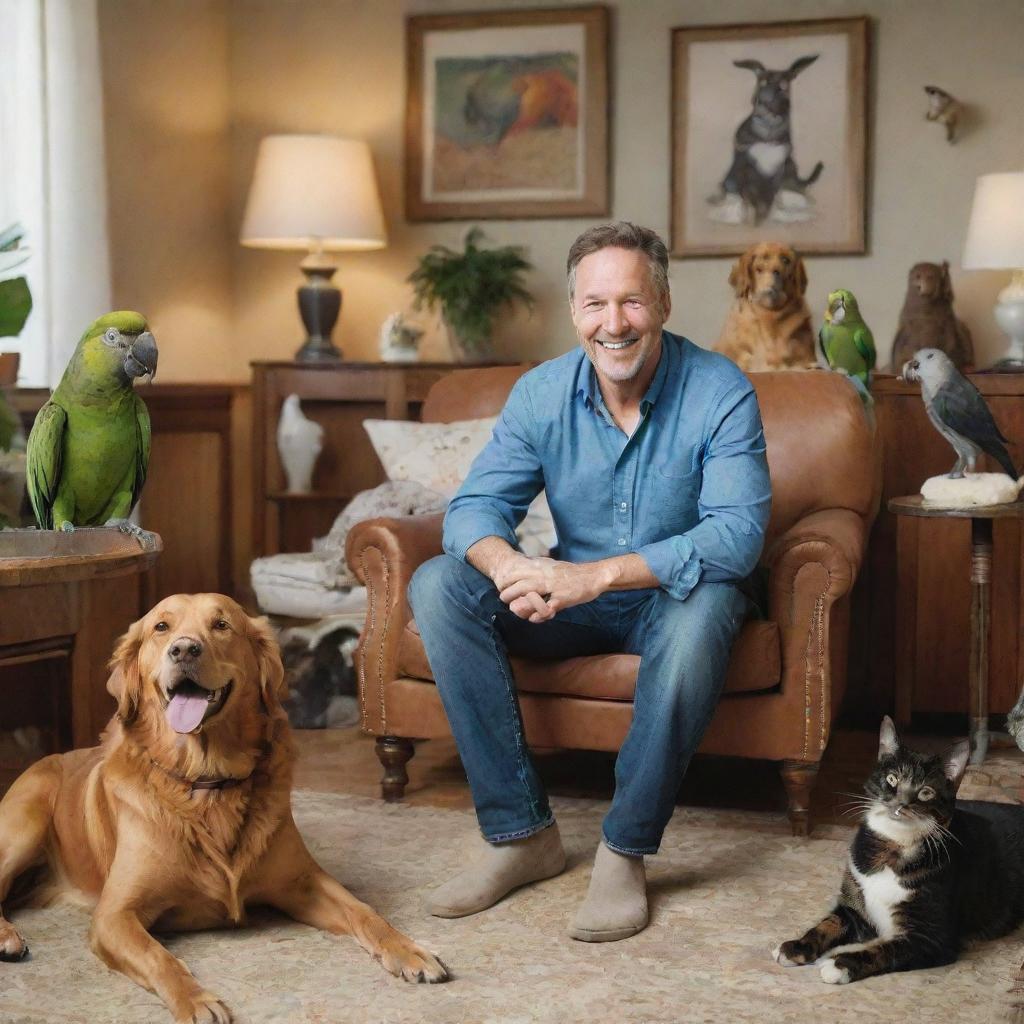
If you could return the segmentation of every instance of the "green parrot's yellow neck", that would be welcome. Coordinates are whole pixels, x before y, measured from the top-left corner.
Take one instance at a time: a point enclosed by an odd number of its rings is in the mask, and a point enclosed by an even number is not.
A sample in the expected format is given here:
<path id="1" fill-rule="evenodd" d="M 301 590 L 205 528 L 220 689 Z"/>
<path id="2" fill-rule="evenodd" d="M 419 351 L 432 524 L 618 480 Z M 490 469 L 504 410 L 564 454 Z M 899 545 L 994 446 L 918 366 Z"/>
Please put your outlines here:
<path id="1" fill-rule="evenodd" d="M 116 353 L 104 346 L 100 340 L 86 337 L 79 343 L 53 396 L 84 404 L 96 404 L 122 400 L 132 392 L 132 382 Z"/>

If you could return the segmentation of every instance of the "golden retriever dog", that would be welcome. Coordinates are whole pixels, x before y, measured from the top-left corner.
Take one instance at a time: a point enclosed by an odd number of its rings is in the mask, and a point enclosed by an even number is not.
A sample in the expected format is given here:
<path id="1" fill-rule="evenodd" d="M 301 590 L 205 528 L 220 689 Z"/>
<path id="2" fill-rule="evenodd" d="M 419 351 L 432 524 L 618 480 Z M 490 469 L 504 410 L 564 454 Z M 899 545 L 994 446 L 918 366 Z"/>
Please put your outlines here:
<path id="1" fill-rule="evenodd" d="M 306 924 L 355 939 L 391 973 L 411 981 L 440 982 L 448 977 L 443 962 L 394 929 L 319 867 L 305 847 L 291 815 L 290 798 L 294 758 L 287 718 L 280 703 L 286 689 L 279 650 L 265 619 L 251 619 L 232 599 L 216 594 L 170 596 L 132 626 L 116 647 L 108 687 L 118 706 L 99 747 L 46 757 L 18 778 L 0 804 L 0 900 L 5 902 L 15 881 L 37 866 L 46 869 L 45 897 L 69 888 L 85 895 L 94 906 L 89 946 L 103 961 L 162 999 L 177 1022 L 224 1024 L 232 1019 L 230 1009 L 149 933 L 163 930 L 182 931 L 243 924 L 247 906 L 270 905 Z M 0 912 L 0 960 L 20 960 L 28 953 L 26 942 Z"/>
<path id="2" fill-rule="evenodd" d="M 804 295 L 807 287 L 807 275 L 802 259 L 789 247 L 773 242 L 763 242 L 750 247 L 734 264 L 729 279 L 735 295 L 715 349 L 735 361 L 744 372 L 810 367 L 816 365 L 815 336 Z"/>

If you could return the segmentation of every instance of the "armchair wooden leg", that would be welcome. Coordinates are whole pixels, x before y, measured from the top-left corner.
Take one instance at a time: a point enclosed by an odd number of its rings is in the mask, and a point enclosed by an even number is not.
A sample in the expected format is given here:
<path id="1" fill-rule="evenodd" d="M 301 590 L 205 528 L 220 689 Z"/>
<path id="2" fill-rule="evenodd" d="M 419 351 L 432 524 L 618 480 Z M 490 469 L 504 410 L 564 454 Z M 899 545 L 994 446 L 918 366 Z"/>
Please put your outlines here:
<path id="1" fill-rule="evenodd" d="M 794 836 L 808 836 L 810 831 L 810 796 L 820 767 L 817 762 L 810 763 L 791 760 L 787 760 L 780 763 L 780 773 L 786 790 L 788 801 L 788 814 Z"/>
<path id="2" fill-rule="evenodd" d="M 413 742 L 409 739 L 393 736 L 381 736 L 376 739 L 376 753 L 385 770 L 382 780 L 381 793 L 383 799 L 388 802 L 397 802 L 402 800 L 406 786 L 409 780 L 405 765 L 412 757 L 415 751 Z"/>

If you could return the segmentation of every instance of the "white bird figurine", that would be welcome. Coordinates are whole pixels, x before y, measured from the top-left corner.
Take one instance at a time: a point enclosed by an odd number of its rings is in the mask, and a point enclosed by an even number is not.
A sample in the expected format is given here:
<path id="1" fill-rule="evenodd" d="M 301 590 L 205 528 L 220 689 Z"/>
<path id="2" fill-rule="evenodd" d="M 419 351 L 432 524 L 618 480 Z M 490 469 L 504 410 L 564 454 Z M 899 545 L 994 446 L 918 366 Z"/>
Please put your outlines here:
<path id="1" fill-rule="evenodd" d="M 277 430 L 277 444 L 280 457 L 287 479 L 287 490 L 292 493 L 307 493 L 311 491 L 314 466 L 323 446 L 324 427 L 303 415 L 298 395 L 292 393 L 284 400 Z"/>

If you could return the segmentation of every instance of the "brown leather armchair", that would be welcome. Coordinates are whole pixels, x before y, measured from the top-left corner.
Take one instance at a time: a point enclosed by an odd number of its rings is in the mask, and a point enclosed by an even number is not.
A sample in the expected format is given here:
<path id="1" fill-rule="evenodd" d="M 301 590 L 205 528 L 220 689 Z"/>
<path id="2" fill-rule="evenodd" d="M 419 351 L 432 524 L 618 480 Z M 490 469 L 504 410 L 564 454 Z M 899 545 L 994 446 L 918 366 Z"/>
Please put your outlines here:
<path id="1" fill-rule="evenodd" d="M 752 374 L 763 418 L 773 490 L 773 508 L 761 565 L 767 570 L 768 618 L 745 623 L 734 646 L 723 697 L 699 751 L 779 761 L 794 834 L 808 834 L 808 798 L 845 689 L 850 594 L 879 502 L 879 453 L 859 398 L 847 382 L 831 372 L 811 371 Z M 414 753 L 412 740 L 450 735 L 448 724 L 405 593 L 411 576 L 423 561 L 441 552 L 442 515 L 371 519 L 350 530 L 346 553 L 349 566 L 368 589 L 369 608 L 357 655 L 363 730 L 377 737 L 377 751 L 385 770 L 381 792 L 385 800 L 401 800 L 408 780 L 405 766 Z M 629 728 L 639 656 L 613 654 L 544 662 L 512 659 L 528 741 L 536 747 L 617 751 Z M 423 421 L 442 422 L 496 415 L 515 381 L 529 366 L 458 370 L 432 386 L 422 409 Z"/>

